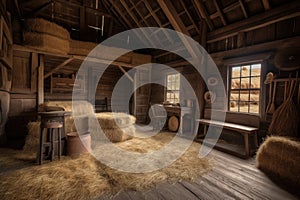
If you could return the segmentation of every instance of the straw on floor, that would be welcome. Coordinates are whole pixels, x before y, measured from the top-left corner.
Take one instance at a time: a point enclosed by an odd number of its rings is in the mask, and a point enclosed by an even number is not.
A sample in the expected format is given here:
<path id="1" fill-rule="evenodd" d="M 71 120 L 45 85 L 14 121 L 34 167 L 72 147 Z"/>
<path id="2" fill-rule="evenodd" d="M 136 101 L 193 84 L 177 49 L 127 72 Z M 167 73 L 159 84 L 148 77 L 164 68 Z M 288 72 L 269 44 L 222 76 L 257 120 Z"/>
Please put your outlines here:
<path id="1" fill-rule="evenodd" d="M 172 183 L 182 180 L 193 180 L 199 177 L 211 168 L 211 163 L 206 159 L 197 158 L 200 146 L 198 143 L 193 143 L 183 156 L 167 167 L 150 173 L 137 173 L 135 174 L 123 172 L 107 167 L 89 155 L 84 155 L 76 159 L 66 157 L 62 160 L 39 166 L 32 164 L 19 170 L 20 160 L 15 157 L 18 155 L 24 155 L 24 152 L 6 152 L 0 160 L 3 169 L 6 162 L 2 163 L 3 157 L 14 160 L 17 165 L 10 164 L 10 170 L 0 173 L 0 199 L 15 199 L 21 197 L 25 199 L 90 199 L 95 198 L 105 193 L 112 195 L 124 190 L 129 189 L 140 191 L 149 189 L 162 182 L 168 182 Z M 153 137 L 142 139 L 136 138 L 123 142 L 114 144 L 128 151 L 142 152 L 152 151 L 160 148 L 171 140 L 174 135 L 169 133 L 162 133 Z"/>

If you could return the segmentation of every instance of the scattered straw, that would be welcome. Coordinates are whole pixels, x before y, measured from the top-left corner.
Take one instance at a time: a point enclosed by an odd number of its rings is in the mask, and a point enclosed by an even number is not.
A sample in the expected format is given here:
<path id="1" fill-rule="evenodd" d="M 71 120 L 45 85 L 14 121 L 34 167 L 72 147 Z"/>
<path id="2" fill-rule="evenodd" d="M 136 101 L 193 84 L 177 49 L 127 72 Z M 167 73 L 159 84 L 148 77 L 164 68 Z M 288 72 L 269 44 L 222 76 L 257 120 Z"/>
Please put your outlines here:
<path id="1" fill-rule="evenodd" d="M 105 193 L 111 194 L 115 194 L 123 190 L 132 189 L 132 190 L 141 191 L 152 188 L 160 183 L 165 182 L 173 183 L 182 180 L 194 180 L 210 169 L 211 167 L 207 159 L 199 159 L 198 155 L 200 144 L 194 142 L 189 149 L 185 152 L 183 156 L 167 167 L 150 173 L 146 173 L 132 174 L 118 171 L 110 168 L 102 164 L 89 155 L 84 155 L 76 159 L 64 158 L 60 161 L 56 161 L 40 166 L 32 165 L 29 167 L 14 170 L 13 172 L 1 173 L 0 176 L 1 180 L 0 185 L 0 199 L 17 199 L 21 197 L 25 199 L 89 199 L 96 198 Z M 163 133 L 153 137 L 145 139 L 139 139 L 137 138 L 123 142 L 115 143 L 120 147 L 132 151 L 140 152 L 141 151 L 152 151 L 160 148 L 171 140 L 174 135 L 172 134 Z M 11 159 L 11 155 L 7 154 L 7 159 Z M 24 152 L 18 152 L 21 154 Z"/>

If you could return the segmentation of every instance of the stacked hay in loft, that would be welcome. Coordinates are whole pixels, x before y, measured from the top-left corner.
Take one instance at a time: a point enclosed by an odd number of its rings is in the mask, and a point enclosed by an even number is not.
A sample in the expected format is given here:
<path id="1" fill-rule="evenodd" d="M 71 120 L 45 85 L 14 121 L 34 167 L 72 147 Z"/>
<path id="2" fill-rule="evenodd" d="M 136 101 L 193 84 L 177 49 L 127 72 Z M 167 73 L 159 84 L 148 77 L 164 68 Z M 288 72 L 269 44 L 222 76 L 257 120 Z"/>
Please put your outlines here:
<path id="1" fill-rule="evenodd" d="M 257 163 L 257 167 L 269 175 L 274 179 L 283 185 L 287 186 L 293 191 L 297 191 L 300 187 L 300 139 L 294 139 L 285 137 L 275 136 L 271 136 L 273 137 L 268 137 L 266 141 L 261 145 L 257 153 L 256 161 Z"/>
<path id="2" fill-rule="evenodd" d="M 23 43 L 24 45 L 38 50 L 56 53 L 67 54 L 69 54 L 68 53 L 70 49 L 69 44 L 70 36 L 68 31 L 62 27 L 56 24 L 43 19 L 37 19 L 29 19 L 25 20 L 25 26 L 26 28 L 24 33 L 23 34 Z"/>
<path id="3" fill-rule="evenodd" d="M 88 55 L 97 45 L 98 44 L 90 42 L 86 42 L 75 40 L 70 40 L 70 49 L 69 53 L 73 55 Z"/>

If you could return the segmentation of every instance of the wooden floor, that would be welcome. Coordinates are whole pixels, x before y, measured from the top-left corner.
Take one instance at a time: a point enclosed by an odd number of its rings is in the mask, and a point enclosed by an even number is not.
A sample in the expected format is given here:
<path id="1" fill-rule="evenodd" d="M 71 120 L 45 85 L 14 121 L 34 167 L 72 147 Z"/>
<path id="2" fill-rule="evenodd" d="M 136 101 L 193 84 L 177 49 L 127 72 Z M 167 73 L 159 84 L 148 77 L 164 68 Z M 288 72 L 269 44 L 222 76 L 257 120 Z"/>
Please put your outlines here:
<path id="1" fill-rule="evenodd" d="M 188 200 L 199 199 L 244 199 L 261 199 L 280 200 L 299 199 L 276 185 L 259 170 L 255 166 L 255 161 L 253 157 L 247 160 L 241 159 L 219 151 L 213 150 L 209 156 L 214 163 L 214 167 L 212 171 L 209 172 L 199 179 L 194 182 L 180 182 L 172 185 L 170 184 L 162 184 L 151 190 L 145 192 L 123 191 L 111 199 L 121 200 L 156 199 L 184 199 Z M 102 196 L 98 199 L 110 199 L 112 197 Z"/>

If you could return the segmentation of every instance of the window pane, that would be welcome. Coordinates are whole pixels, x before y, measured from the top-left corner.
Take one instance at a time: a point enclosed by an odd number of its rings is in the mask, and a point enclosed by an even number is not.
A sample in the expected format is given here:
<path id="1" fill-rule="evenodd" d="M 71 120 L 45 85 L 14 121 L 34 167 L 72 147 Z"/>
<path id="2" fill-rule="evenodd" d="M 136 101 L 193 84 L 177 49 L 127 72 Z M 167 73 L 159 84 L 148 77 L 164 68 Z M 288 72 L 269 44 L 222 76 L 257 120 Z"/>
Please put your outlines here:
<path id="1" fill-rule="evenodd" d="M 250 84 L 250 78 L 241 78 L 241 88 L 244 89 L 248 89 Z"/>
<path id="2" fill-rule="evenodd" d="M 230 101 L 230 111 L 232 111 L 237 112 L 238 110 L 238 102 L 236 101 Z"/>
<path id="3" fill-rule="evenodd" d="M 240 112 L 248 112 L 249 102 L 241 101 L 240 104 Z"/>
<path id="4" fill-rule="evenodd" d="M 260 76 L 261 74 L 261 64 L 253 64 L 255 65 L 251 65 L 251 76 Z"/>
<path id="5" fill-rule="evenodd" d="M 260 77 L 252 77 L 251 80 L 251 88 L 260 88 Z"/>
<path id="6" fill-rule="evenodd" d="M 241 101 L 249 101 L 249 91 L 241 91 L 240 98 Z"/>
<path id="7" fill-rule="evenodd" d="M 234 89 L 239 89 L 240 87 L 240 78 L 234 78 L 236 79 L 232 79 L 232 83 L 231 86 L 232 84 L 231 88 Z"/>
<path id="8" fill-rule="evenodd" d="M 232 67 L 231 82 L 229 109 L 231 111 L 237 112 L 254 113 L 259 113 L 259 105 L 260 85 L 261 77 L 260 79 L 261 69 L 261 64 L 253 64 L 251 65 L 245 65 Z"/>
<path id="9" fill-rule="evenodd" d="M 241 74 L 242 77 L 249 76 L 250 76 L 250 70 L 251 72 L 250 67 L 250 65 L 246 65 L 248 66 L 242 66 L 242 72 L 241 70 L 242 76 Z"/>
<path id="10" fill-rule="evenodd" d="M 250 94 L 250 101 L 254 101 L 259 102 L 259 90 L 253 90 L 255 91 L 251 91 Z"/>
<path id="11" fill-rule="evenodd" d="M 257 101 L 257 104 L 251 104 L 250 107 L 250 113 L 259 113 L 259 106 Z"/>
<path id="12" fill-rule="evenodd" d="M 232 91 L 231 94 L 230 99 L 235 101 L 239 101 L 239 91 Z"/>
<path id="13" fill-rule="evenodd" d="M 236 77 L 240 77 L 240 71 L 241 67 L 232 67 L 232 78 Z"/>

